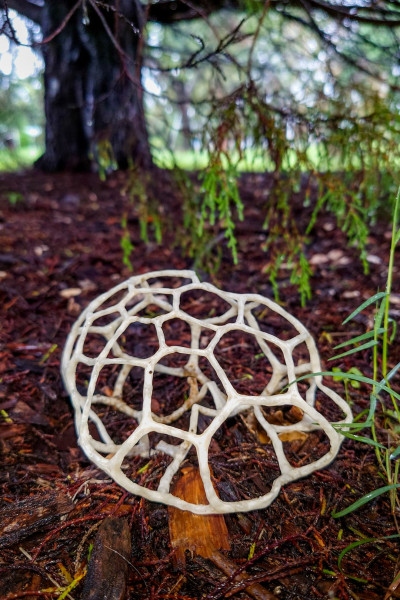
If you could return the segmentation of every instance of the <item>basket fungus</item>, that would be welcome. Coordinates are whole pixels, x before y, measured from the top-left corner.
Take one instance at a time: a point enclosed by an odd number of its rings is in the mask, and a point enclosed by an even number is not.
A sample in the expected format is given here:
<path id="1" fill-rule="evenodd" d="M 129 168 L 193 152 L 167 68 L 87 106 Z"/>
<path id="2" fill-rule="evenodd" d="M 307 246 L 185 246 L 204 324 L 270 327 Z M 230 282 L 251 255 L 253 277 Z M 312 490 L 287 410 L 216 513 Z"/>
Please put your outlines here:
<path id="1" fill-rule="evenodd" d="M 353 419 L 348 404 L 335 392 L 324 385 L 321 375 L 310 375 L 321 372 L 320 358 L 313 338 L 303 324 L 276 303 L 258 294 L 225 292 L 208 283 L 201 283 L 193 271 L 165 270 L 134 276 L 93 300 L 74 324 L 66 342 L 62 360 L 62 375 L 73 404 L 79 443 L 88 458 L 126 490 L 150 500 L 202 515 L 249 511 L 266 507 L 274 500 L 282 486 L 327 466 L 336 456 L 343 438 L 329 420 L 334 413 L 336 422 L 349 423 Z M 232 423 L 236 415 L 253 422 L 255 444 L 267 443 L 274 453 L 276 476 L 259 496 L 229 497 L 215 490 L 209 457 L 218 453 L 219 443 L 215 438 Z M 322 444 L 324 451 L 311 462 L 294 462 L 287 457 L 287 440 L 319 431 L 329 443 Z M 181 467 L 191 465 L 198 469 L 204 488 L 204 498 L 197 502 L 175 495 L 174 489 Z M 261 360 L 261 375 L 258 379 L 243 371 L 243 364 L 250 360 Z M 263 472 L 258 472 L 262 486 Z M 278 418 L 287 413 L 291 418 Z"/>

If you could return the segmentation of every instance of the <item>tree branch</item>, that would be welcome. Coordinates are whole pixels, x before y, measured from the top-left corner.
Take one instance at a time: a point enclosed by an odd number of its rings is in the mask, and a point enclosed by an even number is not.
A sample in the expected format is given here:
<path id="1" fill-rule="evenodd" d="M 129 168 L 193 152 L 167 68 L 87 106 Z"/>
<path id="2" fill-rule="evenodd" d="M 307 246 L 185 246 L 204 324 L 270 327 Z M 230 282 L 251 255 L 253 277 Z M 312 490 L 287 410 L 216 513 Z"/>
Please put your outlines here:
<path id="1" fill-rule="evenodd" d="M 26 0 L 0 0 L 0 10 L 12 9 L 36 23 L 41 24 L 41 14 L 44 7 L 32 1 Z"/>
<path id="2" fill-rule="evenodd" d="M 356 0 L 352 3 L 340 3 L 329 0 L 309 0 L 310 7 L 312 11 L 319 10 L 338 22 L 347 19 L 356 22 L 388 27 L 400 25 L 400 2 L 396 0 L 387 0 L 387 2 L 378 2 L 371 0 L 362 6 Z M 207 0 L 203 2 L 196 0 L 178 0 L 173 2 L 169 0 L 161 0 L 156 3 L 148 5 L 149 11 L 149 20 L 167 24 L 183 20 L 188 20 L 203 17 L 210 14 L 214 11 L 222 9 L 240 9 L 241 3 L 237 0 Z M 302 8 L 302 0 L 270 0 L 271 8 L 286 10 L 290 8 Z"/>
<path id="3" fill-rule="evenodd" d="M 356 22 L 376 25 L 379 26 L 395 26 L 400 24 L 400 11 L 385 8 L 376 3 L 371 2 L 370 5 L 361 6 L 355 1 L 353 5 L 347 4 L 332 4 L 324 0 L 310 0 L 310 4 L 313 9 L 318 9 L 324 12 L 336 20 L 345 18 Z"/>
<path id="4" fill-rule="evenodd" d="M 189 20 L 204 17 L 210 14 L 214 11 L 219 10 L 224 8 L 229 9 L 239 8 L 239 2 L 234 0 L 210 0 L 202 1 L 194 0 L 190 1 L 184 0 L 180 0 L 173 2 L 170 0 L 161 0 L 155 4 L 151 4 L 149 8 L 148 15 L 149 20 L 165 24 L 173 23 L 182 20 Z"/>
<path id="5" fill-rule="evenodd" d="M 369 4 L 362 6 L 355 0 L 353 4 L 345 3 L 341 4 L 333 3 L 328 0 L 310 0 L 310 9 L 315 10 L 321 10 L 335 20 L 349 19 L 357 22 L 373 24 L 379 26 L 395 26 L 400 24 L 400 3 L 396 0 L 389 0 L 385 3 L 380 4 L 371 0 Z M 158 2 L 147 4 L 148 19 L 163 24 L 168 24 L 183 20 L 189 20 L 197 18 L 203 18 L 214 11 L 224 9 L 240 9 L 240 2 L 236 0 L 178 0 L 174 1 L 168 0 L 159 0 Z M 0 0 L 0 10 L 12 9 L 35 22 L 40 24 L 43 7 L 39 0 Z M 271 7 L 287 9 L 291 7 L 301 7 L 301 2 L 297 0 L 271 0 Z"/>

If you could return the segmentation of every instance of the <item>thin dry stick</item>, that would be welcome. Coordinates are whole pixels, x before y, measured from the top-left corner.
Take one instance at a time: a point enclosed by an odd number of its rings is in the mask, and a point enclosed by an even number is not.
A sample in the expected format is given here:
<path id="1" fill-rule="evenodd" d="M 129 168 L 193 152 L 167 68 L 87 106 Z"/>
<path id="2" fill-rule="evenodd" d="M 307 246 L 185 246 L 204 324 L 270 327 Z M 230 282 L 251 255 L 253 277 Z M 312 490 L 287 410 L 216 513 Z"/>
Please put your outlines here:
<path id="1" fill-rule="evenodd" d="M 59 35 L 66 26 L 78 8 L 82 4 L 83 0 L 79 0 L 71 9 L 57 28 L 48 36 L 39 42 L 35 42 L 32 46 L 38 46 L 46 44 L 50 42 L 58 35 Z"/>

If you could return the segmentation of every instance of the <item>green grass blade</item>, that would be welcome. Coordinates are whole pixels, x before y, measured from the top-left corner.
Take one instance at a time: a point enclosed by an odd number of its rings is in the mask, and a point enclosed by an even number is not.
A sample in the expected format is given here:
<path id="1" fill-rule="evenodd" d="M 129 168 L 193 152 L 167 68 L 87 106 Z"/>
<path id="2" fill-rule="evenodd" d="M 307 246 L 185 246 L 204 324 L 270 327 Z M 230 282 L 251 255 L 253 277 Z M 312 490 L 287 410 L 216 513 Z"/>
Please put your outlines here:
<path id="1" fill-rule="evenodd" d="M 305 379 L 310 379 L 310 377 L 325 376 L 340 377 L 341 379 L 345 379 L 359 381 L 373 386 L 377 389 L 378 393 L 381 391 L 385 391 L 400 401 L 400 394 L 396 392 L 381 382 L 379 383 L 373 379 L 363 376 L 351 373 L 347 373 L 339 371 L 324 371 L 320 372 L 303 375 L 291 382 L 285 387 L 288 387 L 294 383 L 298 382 Z"/>
<path id="2" fill-rule="evenodd" d="M 363 443 L 385 450 L 387 450 L 385 446 L 371 439 L 364 436 L 360 436 L 347 432 L 345 430 L 340 432 L 344 437 Z"/>
<path id="3" fill-rule="evenodd" d="M 348 316 L 343 322 L 343 324 L 345 324 L 367 307 L 372 304 L 376 302 L 387 295 L 387 292 L 378 292 L 378 293 L 368 299 L 363 303 Z"/>
<path id="4" fill-rule="evenodd" d="M 390 459 L 394 460 L 395 459 L 400 455 L 400 446 L 398 446 L 394 452 L 390 455 Z"/>
<path id="5" fill-rule="evenodd" d="M 388 374 L 386 378 L 386 381 L 390 381 L 392 378 L 397 372 L 400 368 L 400 361 L 397 365 L 394 366 Z M 382 380 L 383 382 L 385 381 L 383 380 Z"/>
<path id="6" fill-rule="evenodd" d="M 384 333 L 385 329 L 380 327 L 377 331 L 373 330 L 370 331 L 364 334 L 358 336 L 340 344 L 334 347 L 333 350 L 337 350 L 338 349 L 349 345 L 354 344 L 367 339 L 375 337 L 375 335 L 379 335 L 383 333 Z"/>
<path id="7" fill-rule="evenodd" d="M 369 543 L 374 543 L 390 539 L 400 538 L 400 534 L 392 534 L 394 535 L 387 536 L 380 538 L 366 538 L 362 540 L 359 540 L 348 545 L 340 554 L 338 558 L 338 567 L 341 571 L 341 563 L 344 557 L 348 552 L 361 545 Z"/>
<path id="8" fill-rule="evenodd" d="M 356 423 L 354 422 L 346 424 L 340 423 L 333 423 L 332 426 L 335 430 L 344 435 L 345 435 L 346 432 L 355 431 L 359 431 L 365 428 L 369 428 L 373 425 L 373 421 L 371 420 L 372 421 L 367 421 L 360 423 Z"/>
<path id="9" fill-rule="evenodd" d="M 395 365 L 388 374 L 387 377 L 382 379 L 379 384 L 380 386 L 384 385 L 390 381 L 399 369 L 400 367 L 400 362 Z M 395 394 L 394 394 L 395 396 L 397 395 Z"/>
<path id="10" fill-rule="evenodd" d="M 345 352 L 338 355 L 336 355 L 328 359 L 328 362 L 334 360 L 350 355 L 355 353 L 375 346 L 378 344 L 377 340 L 369 340 L 371 341 L 365 343 L 360 346 L 353 348 Z"/>
<path id="11" fill-rule="evenodd" d="M 376 408 L 378 400 L 377 396 L 375 394 L 371 394 L 370 397 L 370 406 L 368 415 L 366 420 L 369 421 L 374 421 Z"/>
<path id="12" fill-rule="evenodd" d="M 390 318 L 389 317 L 388 322 L 392 324 L 392 332 L 390 336 L 389 343 L 391 344 L 394 340 L 396 336 L 397 330 L 397 323 L 394 319 Z"/>
<path id="13" fill-rule="evenodd" d="M 386 298 L 388 293 L 386 291 L 386 297 L 383 298 L 379 306 L 379 308 L 374 318 L 374 330 L 376 330 L 380 328 L 384 319 L 384 317 L 386 309 Z"/>
<path id="14" fill-rule="evenodd" d="M 361 419 L 366 415 L 368 415 L 369 411 L 369 409 L 365 409 L 355 415 L 353 421 L 353 423 L 357 423 L 357 422 L 361 423 Z"/>
<path id="15" fill-rule="evenodd" d="M 392 484 L 377 489 L 365 495 L 349 506 L 341 511 L 331 513 L 331 517 L 338 518 L 344 516 L 356 510 L 365 504 L 369 502 L 379 496 L 394 489 L 400 488 L 400 484 Z"/>

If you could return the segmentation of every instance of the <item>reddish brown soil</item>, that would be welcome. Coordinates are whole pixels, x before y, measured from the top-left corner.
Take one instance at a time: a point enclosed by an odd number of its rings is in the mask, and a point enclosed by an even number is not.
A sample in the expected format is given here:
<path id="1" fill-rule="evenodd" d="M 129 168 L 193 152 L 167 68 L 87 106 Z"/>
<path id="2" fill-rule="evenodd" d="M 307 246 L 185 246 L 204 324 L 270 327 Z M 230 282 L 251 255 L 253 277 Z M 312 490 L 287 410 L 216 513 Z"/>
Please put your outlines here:
<path id="1" fill-rule="evenodd" d="M 225 575 L 213 563 L 196 555 L 187 556 L 186 567 L 176 567 L 171 552 L 166 508 L 126 494 L 87 460 L 77 445 L 71 407 L 60 377 L 60 354 L 72 323 L 92 298 L 133 274 L 122 264 L 121 237 L 121 216 L 125 208 L 130 211 L 129 225 L 135 249 L 131 258 L 135 274 L 158 269 L 192 267 L 192 260 L 182 256 L 167 234 L 160 246 L 152 242 L 146 246 L 140 241 L 137 211 L 120 195 L 125 176 L 117 173 L 102 183 L 93 175 L 43 175 L 32 173 L 0 176 L 0 448 L 2 454 L 0 472 L 0 599 L 58 598 L 69 581 L 81 578 L 67 597 L 86 599 L 84 575 L 90 546 L 103 519 L 109 515 L 128 517 L 132 538 L 126 597 L 130 600 L 148 599 L 250 598 L 243 583 Z M 397 538 L 361 545 L 347 554 L 338 568 L 338 555 L 348 544 L 367 538 L 377 538 L 397 534 L 387 493 L 343 518 L 335 519 L 330 514 L 347 506 L 365 494 L 385 484 L 370 446 L 346 439 L 336 461 L 326 469 L 287 486 L 268 509 L 226 517 L 231 546 L 230 559 L 249 577 L 247 585 L 257 582 L 281 600 L 324 599 L 387 600 L 400 597 L 400 590 L 393 582 L 398 572 L 398 543 Z M 360 303 L 385 286 L 391 226 L 378 223 L 368 242 L 369 275 L 364 274 L 355 250 L 346 247 L 345 238 L 330 215 L 321 213 L 309 240 L 308 257 L 313 265 L 312 298 L 303 309 L 293 286 L 282 277 L 281 300 L 315 335 L 324 363 L 334 352 L 332 346 L 372 327 L 372 310 L 367 311 L 346 327 L 340 323 Z M 263 272 L 269 257 L 261 250 L 267 234 L 262 228 L 262 192 L 271 184 L 267 176 L 248 176 L 242 180 L 242 196 L 247 206 L 245 222 L 239 226 L 239 264 L 233 267 L 225 251 L 220 272 L 212 281 L 222 288 L 237 292 L 249 291 L 271 296 L 271 286 Z M 371 377 L 371 354 L 369 350 L 332 364 L 346 371 L 353 365 Z M 368 388 L 348 388 L 355 413 L 368 408 Z M 250 443 L 248 430 L 240 419 L 230 425 L 239 447 Z M 400 320 L 400 281 L 397 261 L 391 317 Z M 293 449 L 301 461 L 312 453 L 318 440 L 312 433 L 302 446 Z M 177 210 L 171 186 L 163 187 L 162 199 L 166 212 Z M 392 366 L 400 360 L 398 333 L 389 357 Z M 306 219 L 299 196 L 297 219 Z M 343 394 L 342 383 L 328 382 Z M 72 295 L 71 288 L 80 288 L 80 295 Z M 377 431 L 385 443 L 384 430 Z"/>

